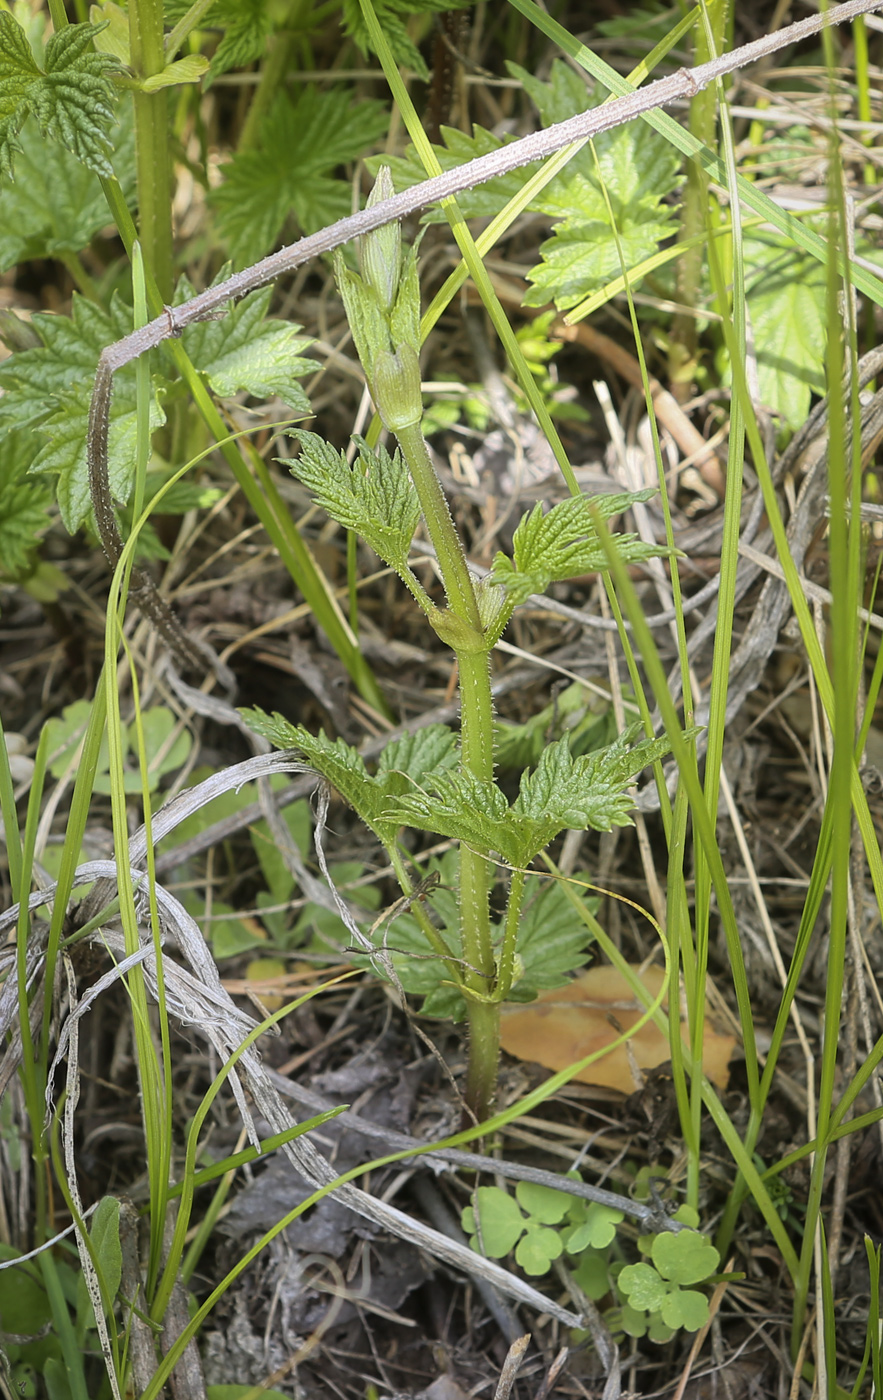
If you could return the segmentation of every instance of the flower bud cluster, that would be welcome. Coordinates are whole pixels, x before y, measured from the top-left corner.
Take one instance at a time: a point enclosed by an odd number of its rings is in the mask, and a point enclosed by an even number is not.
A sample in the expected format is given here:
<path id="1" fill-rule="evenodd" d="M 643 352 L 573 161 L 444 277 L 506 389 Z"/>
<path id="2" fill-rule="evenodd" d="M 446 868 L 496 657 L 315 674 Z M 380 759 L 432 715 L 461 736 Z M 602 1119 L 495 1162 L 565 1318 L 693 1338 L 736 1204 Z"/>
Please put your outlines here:
<path id="1" fill-rule="evenodd" d="M 423 414 L 419 366 L 420 293 L 415 247 L 403 250 L 400 224 L 394 221 L 360 238 L 360 274 L 348 269 L 339 253 L 335 260 L 335 275 L 359 357 L 378 411 L 386 427 L 395 432 L 420 422 Z M 389 168 L 383 166 L 368 200 L 369 207 L 389 198 L 395 193 Z"/>

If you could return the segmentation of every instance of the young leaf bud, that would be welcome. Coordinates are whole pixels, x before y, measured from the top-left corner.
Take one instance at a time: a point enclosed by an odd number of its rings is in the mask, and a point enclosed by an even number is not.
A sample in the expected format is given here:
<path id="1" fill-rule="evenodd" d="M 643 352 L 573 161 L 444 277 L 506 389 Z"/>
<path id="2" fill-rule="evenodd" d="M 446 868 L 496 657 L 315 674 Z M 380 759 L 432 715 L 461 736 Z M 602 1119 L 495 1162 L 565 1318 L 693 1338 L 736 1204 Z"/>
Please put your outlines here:
<path id="1" fill-rule="evenodd" d="M 366 282 L 373 288 L 382 307 L 387 313 L 391 312 L 397 295 L 402 259 L 400 222 L 396 220 L 361 237 L 359 245 L 360 266 Z M 382 166 L 367 201 L 367 207 L 371 207 L 392 196 L 395 192 L 389 167 Z"/>
<path id="2" fill-rule="evenodd" d="M 358 355 L 367 378 L 371 381 L 377 356 L 380 351 L 388 349 L 390 341 L 387 313 L 380 305 L 374 288 L 363 280 L 361 276 L 347 268 L 341 255 L 337 254 L 334 261 L 335 276 Z"/>
<path id="3" fill-rule="evenodd" d="M 420 371 L 418 358 L 413 346 L 403 343 L 396 351 L 382 350 L 375 357 L 370 386 L 377 410 L 385 426 L 392 432 L 418 424 L 423 415 Z"/>

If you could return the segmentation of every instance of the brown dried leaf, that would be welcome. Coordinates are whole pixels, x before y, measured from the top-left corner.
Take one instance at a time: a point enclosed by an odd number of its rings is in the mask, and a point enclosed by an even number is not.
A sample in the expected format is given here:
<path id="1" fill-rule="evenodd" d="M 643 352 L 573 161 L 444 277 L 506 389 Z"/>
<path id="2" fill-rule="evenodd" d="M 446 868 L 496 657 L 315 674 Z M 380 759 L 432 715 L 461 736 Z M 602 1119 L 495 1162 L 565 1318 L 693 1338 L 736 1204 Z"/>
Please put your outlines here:
<path id="1" fill-rule="evenodd" d="M 536 1062 L 549 1069 L 560 1071 L 613 1041 L 638 1022 L 644 1011 L 621 972 L 609 965 L 596 965 L 563 987 L 541 993 L 535 1002 L 503 1009 L 501 1037 L 502 1048 L 518 1059 Z M 628 1042 L 598 1059 L 574 1077 L 580 1082 L 611 1088 L 627 1095 L 641 1087 L 640 1072 L 653 1068 L 671 1058 L 668 1040 L 653 1023 L 646 1023 Z M 707 1017 L 704 1032 L 703 1070 L 720 1089 L 727 1085 L 735 1037 L 716 1032 Z M 654 999 L 660 993 L 665 971 L 652 965 L 642 971 L 637 966 L 632 969 Z"/>

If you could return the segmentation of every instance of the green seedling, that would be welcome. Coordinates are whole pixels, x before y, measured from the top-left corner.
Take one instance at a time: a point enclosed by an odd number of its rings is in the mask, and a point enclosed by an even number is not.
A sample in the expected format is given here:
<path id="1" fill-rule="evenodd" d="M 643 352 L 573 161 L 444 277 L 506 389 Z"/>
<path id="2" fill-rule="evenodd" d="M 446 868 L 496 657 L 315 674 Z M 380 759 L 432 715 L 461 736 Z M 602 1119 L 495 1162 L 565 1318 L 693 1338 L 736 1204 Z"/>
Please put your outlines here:
<path id="1" fill-rule="evenodd" d="M 588 1249 L 602 1250 L 610 1244 L 623 1217 L 622 1211 L 594 1202 L 590 1203 L 551 1188 L 527 1182 L 518 1182 L 514 1200 L 507 1192 L 495 1186 L 478 1188 L 475 1194 L 475 1204 L 464 1209 L 461 1222 L 473 1248 L 491 1258 L 503 1258 L 514 1249 L 516 1261 L 525 1272 L 534 1276 L 544 1276 L 564 1252 L 578 1256 Z"/>
<path id="2" fill-rule="evenodd" d="M 514 1250 L 516 1263 L 530 1276 L 549 1274 L 555 1261 L 566 1257 L 577 1283 L 592 1300 L 615 1299 L 608 1311 L 611 1322 L 625 1333 L 663 1343 L 678 1330 L 696 1331 L 708 1320 L 708 1299 L 694 1285 L 705 1282 L 717 1271 L 721 1257 L 708 1239 L 694 1228 L 639 1237 L 637 1244 L 645 1259 L 629 1264 L 622 1257 L 622 1243 L 617 1240 L 617 1227 L 623 1219 L 623 1212 L 532 1183 L 518 1182 L 514 1198 L 498 1186 L 478 1187 L 472 1204 L 462 1212 L 462 1225 L 476 1251 L 492 1258 L 503 1258 Z M 690 1225 L 697 1223 L 695 1213 L 683 1206 L 673 1218 Z"/>
<path id="3" fill-rule="evenodd" d="M 141 722 L 148 772 L 152 787 L 157 787 L 162 777 L 179 770 L 188 759 L 192 745 L 192 736 L 186 728 L 174 733 L 178 721 L 173 713 L 163 706 L 156 706 L 142 713 Z M 61 717 L 48 720 L 49 773 L 58 780 L 68 777 L 76 770 L 77 755 L 85 733 L 91 710 L 89 701 L 78 701 L 64 708 Z M 123 753 L 130 760 L 124 771 L 124 786 L 127 793 L 140 794 L 142 784 L 136 748 L 136 734 L 125 725 L 121 725 L 121 746 Z M 94 792 L 106 795 L 111 792 L 108 747 L 106 737 L 101 749 L 94 785 Z"/>
<path id="4" fill-rule="evenodd" d="M 567 736 L 546 746 L 533 769 L 522 774 L 519 794 L 512 804 L 494 780 L 496 753 L 488 658 L 519 604 L 556 581 L 607 568 L 609 547 L 625 562 L 643 561 L 660 552 L 629 535 L 607 535 L 606 522 L 653 492 L 569 499 L 549 510 L 538 504 L 516 527 L 512 556 L 498 552 L 489 577 L 475 581 L 423 437 L 420 369 L 420 296 L 415 249 L 403 248 L 399 225 L 387 225 L 361 240 L 359 273 L 338 256 L 335 272 L 357 350 L 380 417 L 399 442 L 395 454 L 358 438 L 354 462 L 313 433 L 296 432 L 302 453 L 288 465 L 335 521 L 358 534 L 400 577 L 437 635 L 456 657 L 461 701 L 460 743 L 441 725 L 388 745 L 372 775 L 354 748 L 252 709 L 247 722 L 277 745 L 298 747 L 358 813 L 382 843 L 421 930 L 428 957 L 442 970 L 441 983 L 464 1003 L 471 1033 L 465 1104 L 479 1122 L 488 1116 L 496 1082 L 501 1008 L 524 975 L 519 940 L 528 866 L 564 829 L 591 827 L 600 830 L 630 824 L 631 786 L 640 772 L 668 752 L 668 741 L 641 737 L 641 725 L 631 727 L 605 748 L 574 757 Z M 398 839 L 402 826 L 439 834 L 457 843 L 456 906 L 438 925 L 420 900 Z M 437 559 L 445 594 L 443 603 L 433 598 L 409 565 L 411 544 L 421 514 Z M 501 861 L 510 870 L 504 919 L 496 926 L 490 914 L 495 865 Z M 397 922 L 380 931 L 378 967 L 395 976 L 385 947 L 396 947 Z M 390 171 L 381 169 L 371 202 L 393 194 Z"/>
<path id="5" fill-rule="evenodd" d="M 647 1334 L 651 1340 L 664 1341 L 677 1330 L 698 1331 L 708 1319 L 708 1301 L 704 1293 L 692 1286 L 706 1281 L 717 1272 L 720 1261 L 719 1253 L 704 1235 L 693 1229 L 675 1233 L 663 1233 L 642 1240 L 639 1247 L 649 1248 L 648 1258 L 641 1262 L 627 1265 L 619 1270 L 615 1279 L 617 1290 L 623 1302 L 619 1317 L 623 1330 L 636 1338 Z"/>

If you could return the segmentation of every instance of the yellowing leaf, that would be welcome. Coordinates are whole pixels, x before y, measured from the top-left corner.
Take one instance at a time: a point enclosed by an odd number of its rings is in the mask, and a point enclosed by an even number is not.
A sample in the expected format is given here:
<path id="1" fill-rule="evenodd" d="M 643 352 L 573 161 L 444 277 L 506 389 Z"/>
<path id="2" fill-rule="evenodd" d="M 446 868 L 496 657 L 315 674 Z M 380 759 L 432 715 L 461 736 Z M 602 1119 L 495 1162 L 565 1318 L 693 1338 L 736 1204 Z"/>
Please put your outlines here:
<path id="1" fill-rule="evenodd" d="M 279 1010 L 285 1003 L 285 995 L 266 989 L 284 981 L 288 972 L 287 966 L 281 959 L 265 958 L 255 958 L 248 965 L 246 971 L 246 981 L 254 985 L 255 994 L 259 996 L 262 1004 L 270 1013 Z"/>
<path id="2" fill-rule="evenodd" d="M 637 1023 L 645 1012 L 623 976 L 612 966 L 597 965 L 559 989 L 543 993 L 531 1004 L 502 1009 L 501 1042 L 505 1051 L 522 1060 L 536 1062 L 551 1070 L 562 1070 L 609 1044 Z M 624 1045 L 602 1056 L 574 1077 L 579 1081 L 631 1094 L 640 1087 L 633 1069 L 650 1070 L 670 1059 L 669 1040 L 651 1023 L 646 1024 L 630 1039 L 628 1052 Z M 704 1037 L 704 1071 L 721 1089 L 726 1087 L 735 1038 L 715 1031 L 706 1017 Z M 658 966 L 634 971 L 653 998 L 662 988 L 665 973 Z"/>
<path id="3" fill-rule="evenodd" d="M 144 80 L 141 86 L 144 92 L 153 92 L 165 87 L 197 82 L 208 71 L 209 61 L 205 56 L 193 54 L 176 61 L 169 65 L 160 72 Z"/>

